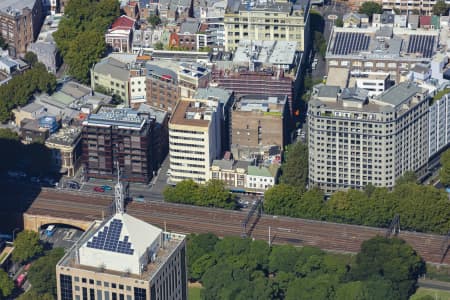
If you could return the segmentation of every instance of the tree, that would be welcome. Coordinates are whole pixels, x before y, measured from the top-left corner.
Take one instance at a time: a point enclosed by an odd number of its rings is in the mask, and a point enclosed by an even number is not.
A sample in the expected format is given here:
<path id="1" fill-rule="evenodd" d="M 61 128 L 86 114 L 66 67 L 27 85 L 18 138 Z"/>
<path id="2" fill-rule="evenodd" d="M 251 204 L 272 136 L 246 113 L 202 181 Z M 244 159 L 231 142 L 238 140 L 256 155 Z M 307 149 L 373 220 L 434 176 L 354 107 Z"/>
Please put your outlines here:
<path id="1" fill-rule="evenodd" d="M 319 53 L 322 58 L 324 58 L 326 53 L 327 43 L 322 33 L 318 31 L 315 31 L 313 40 L 314 50 Z"/>
<path id="2" fill-rule="evenodd" d="M 33 66 L 38 62 L 38 58 L 36 54 L 32 52 L 28 51 L 28 53 L 27 51 L 24 57 L 25 61 L 31 65 L 32 66 Z"/>
<path id="3" fill-rule="evenodd" d="M 198 184 L 191 180 L 183 180 L 173 187 L 172 186 L 168 186 L 164 189 L 163 194 L 165 201 L 172 202 L 188 204 L 194 204 L 198 202 L 198 198 L 200 197 Z"/>
<path id="4" fill-rule="evenodd" d="M 299 251 L 294 247 L 290 245 L 278 245 L 273 247 L 269 257 L 269 272 L 274 273 L 281 272 L 279 271 L 290 273 L 294 271 L 295 267 L 295 263 L 300 255 Z"/>
<path id="5" fill-rule="evenodd" d="M 270 188 L 265 192 L 263 206 L 264 204 L 264 211 L 269 214 L 279 215 L 296 216 L 297 206 L 301 199 L 301 195 L 298 191 L 297 187 L 281 183 Z"/>
<path id="6" fill-rule="evenodd" d="M 416 183 L 417 181 L 417 177 L 414 171 L 406 171 L 403 175 L 396 179 L 396 185 L 411 183 Z"/>
<path id="7" fill-rule="evenodd" d="M 439 172 L 439 175 L 441 183 L 445 186 L 449 186 L 450 184 L 450 149 L 449 149 L 442 153 L 440 158 L 441 168 Z"/>
<path id="8" fill-rule="evenodd" d="M 25 262 L 34 257 L 41 254 L 43 250 L 43 247 L 40 242 L 39 238 L 39 234 L 33 231 L 24 230 L 17 235 L 14 244 L 15 249 L 12 254 L 12 259 L 16 262 Z"/>
<path id="9" fill-rule="evenodd" d="M 148 22 L 153 26 L 151 27 L 155 27 L 161 24 L 161 20 L 159 16 L 160 15 L 154 14 L 153 14 L 148 18 Z"/>
<path id="10" fill-rule="evenodd" d="M 40 257 L 38 260 L 33 263 L 29 270 L 28 274 L 28 278 L 33 287 L 33 290 L 40 294 L 48 294 L 52 295 L 56 297 L 56 274 L 55 269 L 57 262 L 61 259 L 64 254 L 64 248 L 55 248 L 50 251 L 44 256 Z"/>
<path id="11" fill-rule="evenodd" d="M 338 17 L 335 21 L 335 26 L 338 27 L 343 27 L 344 25 L 343 19 L 340 17 Z"/>
<path id="12" fill-rule="evenodd" d="M 381 5 L 375 2 L 369 1 L 367 2 L 363 2 L 359 10 L 359 13 L 366 14 L 369 18 L 371 21 L 373 14 L 380 14 L 383 12 L 382 7 Z"/>
<path id="13" fill-rule="evenodd" d="M 154 48 L 156 50 L 163 50 L 164 48 L 164 47 L 163 43 L 159 41 L 160 42 L 155 43 Z"/>
<path id="14" fill-rule="evenodd" d="M 446 0 L 439 0 L 433 5 L 432 10 L 433 14 L 438 16 L 447 15 L 448 9 L 449 8 L 445 1 Z"/>
<path id="15" fill-rule="evenodd" d="M 31 290 L 23 294 L 18 298 L 16 299 L 21 300 L 54 300 L 55 298 L 51 295 L 47 293 L 45 294 L 41 294 L 37 293 L 34 289 L 31 289 Z"/>
<path id="16" fill-rule="evenodd" d="M 85 83 L 89 82 L 90 69 L 104 54 L 106 47 L 105 41 L 103 37 L 103 33 L 95 31 L 85 31 L 79 33 L 74 40 L 70 43 L 70 47 L 64 57 L 65 62 L 69 65 L 69 71 L 71 75 L 81 82 Z"/>
<path id="17" fill-rule="evenodd" d="M 280 179 L 281 183 L 289 184 L 296 187 L 300 190 L 305 190 L 308 179 L 308 146 L 300 142 L 298 142 L 288 146 L 285 152 L 285 160 L 281 167 L 281 175 Z"/>
<path id="18" fill-rule="evenodd" d="M 0 268 L 0 299 L 6 298 L 11 295 L 12 292 L 14 288 L 14 284 L 12 280 L 10 279 L 8 275 L 4 270 Z"/>
<path id="19" fill-rule="evenodd" d="M 236 208 L 237 204 L 234 197 L 231 192 L 225 189 L 225 185 L 223 181 L 219 180 L 210 180 L 203 186 L 201 186 L 200 191 L 201 195 L 196 204 L 203 206 L 208 206 L 220 208 L 227 208 L 232 209 Z"/>
<path id="20" fill-rule="evenodd" d="M 0 128 L 0 139 L 5 139 L 10 140 L 19 141 L 19 137 L 17 133 L 8 128 Z"/>
<path id="21" fill-rule="evenodd" d="M 378 236 L 362 243 L 361 249 L 356 258 L 356 266 L 351 270 L 351 275 L 354 280 L 368 280 L 379 277 L 378 278 L 392 282 L 394 288 L 399 294 L 401 299 L 407 299 L 415 292 L 415 285 L 418 278 L 424 271 L 425 264 L 421 258 L 412 248 L 401 239 L 395 238 L 390 239 Z"/>

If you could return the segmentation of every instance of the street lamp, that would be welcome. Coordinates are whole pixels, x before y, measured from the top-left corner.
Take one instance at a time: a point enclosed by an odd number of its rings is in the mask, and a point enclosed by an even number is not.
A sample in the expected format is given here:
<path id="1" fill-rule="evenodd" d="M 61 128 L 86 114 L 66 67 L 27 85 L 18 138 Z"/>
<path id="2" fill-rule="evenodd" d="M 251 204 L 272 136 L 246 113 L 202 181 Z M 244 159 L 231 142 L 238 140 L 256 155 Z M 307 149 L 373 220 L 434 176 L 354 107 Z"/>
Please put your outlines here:
<path id="1" fill-rule="evenodd" d="M 12 233 L 12 235 L 13 241 L 12 239 L 13 243 L 15 239 L 15 232 L 21 229 L 17 228 L 15 228 Z"/>

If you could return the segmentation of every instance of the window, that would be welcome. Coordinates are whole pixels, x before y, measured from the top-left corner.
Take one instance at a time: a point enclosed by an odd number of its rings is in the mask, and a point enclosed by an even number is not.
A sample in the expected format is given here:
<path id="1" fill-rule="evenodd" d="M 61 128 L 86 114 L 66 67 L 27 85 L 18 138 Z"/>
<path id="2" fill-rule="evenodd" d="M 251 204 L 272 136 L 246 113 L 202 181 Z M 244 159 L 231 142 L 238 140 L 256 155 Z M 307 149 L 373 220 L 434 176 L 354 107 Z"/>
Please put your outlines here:
<path id="1" fill-rule="evenodd" d="M 84 300 L 88 300 L 87 292 L 87 288 L 85 287 L 83 287 L 82 290 L 82 299 Z"/>
<path id="2" fill-rule="evenodd" d="M 89 279 L 89 284 L 94 284 L 94 280 L 93 279 Z"/>
<path id="3" fill-rule="evenodd" d="M 146 300 L 146 289 L 134 287 L 134 299 L 137 300 Z"/>
<path id="4" fill-rule="evenodd" d="M 61 300 L 71 300 L 73 299 L 72 286 L 72 277 L 69 275 L 60 274 L 61 294 Z"/>
<path id="5" fill-rule="evenodd" d="M 112 283 L 111 286 L 113 288 L 117 288 L 117 285 L 114 283 Z"/>
<path id="6" fill-rule="evenodd" d="M 89 292 L 90 296 L 90 300 L 95 300 L 95 291 L 92 287 Z"/>
<path id="7" fill-rule="evenodd" d="M 86 283 L 87 281 L 87 279 L 86 278 L 82 278 L 82 283 Z"/>

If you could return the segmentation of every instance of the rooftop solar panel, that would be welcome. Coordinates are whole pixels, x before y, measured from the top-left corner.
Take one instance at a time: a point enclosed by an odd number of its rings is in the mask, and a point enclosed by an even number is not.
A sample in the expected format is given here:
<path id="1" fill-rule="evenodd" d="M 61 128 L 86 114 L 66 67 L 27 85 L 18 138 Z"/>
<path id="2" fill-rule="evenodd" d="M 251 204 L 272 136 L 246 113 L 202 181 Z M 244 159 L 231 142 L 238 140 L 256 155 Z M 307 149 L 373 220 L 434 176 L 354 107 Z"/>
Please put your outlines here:
<path id="1" fill-rule="evenodd" d="M 407 49 L 408 54 L 409 53 L 421 53 L 423 57 L 429 58 L 432 57 L 434 48 L 435 40 L 435 36 L 425 35 L 411 35 L 409 41 Z"/>
<path id="2" fill-rule="evenodd" d="M 131 255 L 134 253 L 134 249 L 131 249 L 132 244 L 128 241 L 129 237 L 125 235 L 123 241 L 119 241 L 119 240 L 123 225 L 120 219 L 115 219 L 110 222 L 109 226 L 104 226 L 102 231 L 97 232 L 96 236 L 92 237 L 94 238 L 85 245 L 89 248 L 99 249 L 114 252 L 127 254 Z"/>
<path id="3" fill-rule="evenodd" d="M 332 54 L 342 55 L 346 55 L 357 52 L 362 51 L 368 50 L 369 45 L 370 41 L 370 36 L 363 33 L 339 32 L 337 32 L 335 38 L 334 44 L 332 50 L 331 49 Z"/>

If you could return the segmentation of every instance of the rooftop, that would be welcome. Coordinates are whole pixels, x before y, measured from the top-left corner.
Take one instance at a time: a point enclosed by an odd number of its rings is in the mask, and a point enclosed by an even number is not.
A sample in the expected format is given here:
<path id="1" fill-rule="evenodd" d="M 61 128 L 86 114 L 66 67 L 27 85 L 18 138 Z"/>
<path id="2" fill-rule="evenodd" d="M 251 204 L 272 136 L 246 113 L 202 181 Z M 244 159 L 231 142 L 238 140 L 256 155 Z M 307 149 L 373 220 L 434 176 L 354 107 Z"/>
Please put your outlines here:
<path id="1" fill-rule="evenodd" d="M 113 108 L 102 107 L 97 114 L 90 114 L 87 119 L 83 123 L 83 125 L 87 125 L 112 126 L 117 126 L 120 128 L 124 128 L 136 130 L 140 130 L 146 122 L 146 118 L 141 116 L 138 111 L 129 108 L 125 108 L 121 109 Z"/>
<path id="2" fill-rule="evenodd" d="M 156 122 L 156 123 L 161 124 L 164 122 L 168 115 L 168 112 L 157 108 L 152 107 L 145 103 L 141 103 L 138 109 L 138 112 L 149 113 L 150 115 L 150 117 L 154 117 Z"/>
<path id="3" fill-rule="evenodd" d="M 125 15 L 122 15 L 115 20 L 111 26 L 111 30 L 131 30 L 134 26 L 135 20 Z"/>
<path id="4" fill-rule="evenodd" d="M 215 107 L 208 106 L 205 102 L 195 101 L 182 100 L 179 101 L 171 118 L 170 123 L 176 125 L 181 125 L 201 127 L 209 128 L 211 117 L 215 110 Z"/>
<path id="5" fill-rule="evenodd" d="M 200 23 L 195 21 L 186 21 L 182 23 L 180 27 L 179 34 L 195 34 L 198 32 L 200 25 Z"/>
<path id="6" fill-rule="evenodd" d="M 159 228 L 149 224 L 131 216 L 125 213 L 121 214 L 119 213 L 112 216 L 102 223 L 98 222 L 94 223 L 60 261 L 57 266 L 71 267 L 106 273 L 119 276 L 127 276 L 144 280 L 151 280 L 160 268 L 183 241 L 186 236 L 164 232 Z"/>
<path id="7" fill-rule="evenodd" d="M 248 166 L 248 175 L 254 176 L 273 177 L 274 175 L 268 167 L 262 166 Z"/>
<path id="8" fill-rule="evenodd" d="M 60 130 L 53 134 L 49 136 L 49 137 L 46 141 L 46 143 L 56 144 L 66 146 L 72 146 L 77 140 L 80 137 L 81 133 L 81 127 L 77 127 L 73 126 L 75 127 L 61 128 Z"/>
<path id="9" fill-rule="evenodd" d="M 234 110 L 245 112 L 249 112 L 253 111 L 258 112 L 263 112 L 268 114 L 283 115 L 285 105 L 287 100 L 287 96 L 274 96 L 252 95 L 243 96 L 236 101 L 234 106 Z"/>
<path id="10" fill-rule="evenodd" d="M 1 1 L 0 2 L 0 11 L 11 15 L 19 15 L 21 14 L 23 9 L 26 8 L 32 9 L 35 4 L 36 0 L 3 0 Z"/>
<path id="11" fill-rule="evenodd" d="M 94 66 L 94 72 L 102 74 L 111 76 L 112 78 L 116 78 L 122 81 L 127 81 L 129 77 L 130 76 L 129 71 L 127 68 L 127 64 L 120 61 L 114 58 L 110 57 L 106 57 L 99 62 Z"/>
<path id="12" fill-rule="evenodd" d="M 231 91 L 216 87 L 208 87 L 206 88 L 201 88 L 197 89 L 197 90 L 193 97 L 195 99 L 216 99 L 222 104 L 227 104 L 230 99 L 232 92 Z"/>
<path id="13" fill-rule="evenodd" d="M 390 88 L 378 96 L 379 100 L 388 104 L 392 106 L 396 107 L 402 104 L 418 93 L 423 93 L 425 89 L 423 89 L 416 84 L 408 81 L 399 84 Z"/>
<path id="14" fill-rule="evenodd" d="M 233 63 L 243 63 L 248 64 L 250 60 L 258 63 L 280 65 L 291 65 L 295 64 L 297 42 L 293 41 L 263 41 L 241 40 L 234 54 Z"/>
<path id="15" fill-rule="evenodd" d="M 366 28 L 342 28 L 334 27 L 327 52 L 327 58 L 348 56 L 359 57 L 362 59 L 369 57 L 383 59 L 402 59 L 400 58 L 414 59 L 419 61 L 425 58 L 430 59 L 436 51 L 439 38 L 439 30 L 412 30 L 404 28 L 381 27 L 381 28 L 372 27 Z"/>
<path id="16" fill-rule="evenodd" d="M 257 1 L 253 6 L 251 5 L 247 5 L 242 3 L 239 7 L 239 11 L 253 11 L 260 12 L 258 11 L 267 12 L 274 12 L 291 13 L 292 9 L 292 5 L 291 3 L 277 2 L 262 2 Z"/>

